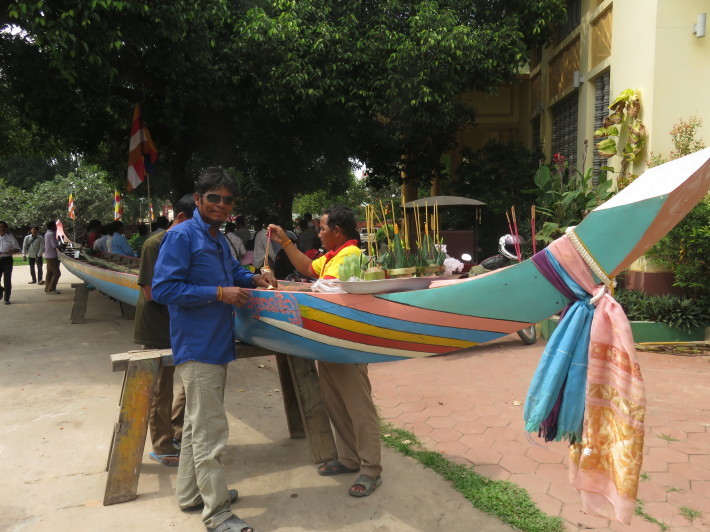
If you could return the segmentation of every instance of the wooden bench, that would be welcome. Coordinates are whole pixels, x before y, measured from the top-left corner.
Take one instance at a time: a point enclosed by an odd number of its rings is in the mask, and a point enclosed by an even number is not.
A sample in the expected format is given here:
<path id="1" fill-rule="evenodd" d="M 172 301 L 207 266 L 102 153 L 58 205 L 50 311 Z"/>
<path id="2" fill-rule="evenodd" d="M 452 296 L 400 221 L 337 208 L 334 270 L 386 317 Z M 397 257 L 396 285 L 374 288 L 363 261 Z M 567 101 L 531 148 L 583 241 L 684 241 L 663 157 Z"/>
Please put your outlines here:
<path id="1" fill-rule="evenodd" d="M 141 350 L 111 355 L 112 370 L 125 372 L 121 394 L 119 416 L 113 432 L 107 465 L 108 476 L 103 504 L 110 505 L 134 500 L 137 496 L 137 489 L 147 433 L 149 413 L 160 367 L 173 365 L 172 351 L 168 350 Z M 290 438 L 306 437 L 314 463 L 324 462 L 337 456 L 330 424 L 321 400 L 319 383 L 314 361 L 274 352 L 238 342 L 237 349 L 238 359 L 270 355 L 276 355 L 277 364 Z"/>

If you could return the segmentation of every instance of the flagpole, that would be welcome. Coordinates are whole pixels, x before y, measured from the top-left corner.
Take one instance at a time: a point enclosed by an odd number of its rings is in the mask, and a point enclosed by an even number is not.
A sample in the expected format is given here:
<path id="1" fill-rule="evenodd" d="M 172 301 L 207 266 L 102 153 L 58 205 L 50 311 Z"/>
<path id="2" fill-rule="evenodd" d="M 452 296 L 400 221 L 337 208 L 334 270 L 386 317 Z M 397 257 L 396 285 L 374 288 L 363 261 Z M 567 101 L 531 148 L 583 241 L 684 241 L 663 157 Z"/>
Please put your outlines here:
<path id="1" fill-rule="evenodd" d="M 146 172 L 147 195 L 148 193 L 148 215 L 149 227 L 152 231 L 152 219 L 150 214 L 151 212 L 151 208 L 152 202 L 151 204 L 150 182 L 150 174 Z"/>

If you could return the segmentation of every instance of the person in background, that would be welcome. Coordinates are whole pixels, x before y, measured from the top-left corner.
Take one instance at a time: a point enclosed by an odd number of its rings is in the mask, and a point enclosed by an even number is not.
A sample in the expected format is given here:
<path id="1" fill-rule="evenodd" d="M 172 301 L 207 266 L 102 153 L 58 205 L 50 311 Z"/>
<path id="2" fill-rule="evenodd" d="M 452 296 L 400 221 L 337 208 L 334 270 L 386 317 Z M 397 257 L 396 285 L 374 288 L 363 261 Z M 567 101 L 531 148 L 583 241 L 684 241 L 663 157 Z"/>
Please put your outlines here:
<path id="1" fill-rule="evenodd" d="M 235 218 L 235 224 L 236 228 L 234 233 L 241 239 L 245 246 L 252 238 L 251 233 L 246 226 L 245 220 L 244 216 L 240 215 Z"/>
<path id="2" fill-rule="evenodd" d="M 109 232 L 111 224 L 107 224 L 100 227 L 99 233 L 100 235 L 95 240 L 93 246 L 92 246 L 94 250 L 104 253 L 108 253 L 108 244 Z"/>
<path id="3" fill-rule="evenodd" d="M 147 238 L 148 234 L 148 226 L 145 224 L 140 224 L 137 229 L 137 231 L 128 241 L 129 245 L 135 254 L 135 256 L 141 256 L 141 250 L 143 245 Z"/>
<path id="4" fill-rule="evenodd" d="M 125 231 L 125 227 L 122 221 L 118 220 L 113 223 L 113 235 L 108 245 L 110 253 L 125 255 L 135 257 L 136 255 L 129 245 L 127 240 L 124 235 Z"/>
<path id="5" fill-rule="evenodd" d="M 3 285 L 0 289 L 0 293 L 4 293 L 4 304 L 9 306 L 12 289 L 13 255 L 20 251 L 20 247 L 15 237 L 7 232 L 9 227 L 5 221 L 0 221 L 0 270 L 3 280 Z"/>
<path id="6" fill-rule="evenodd" d="M 61 293 L 56 289 L 61 274 L 57 251 L 58 243 L 56 232 L 57 227 L 54 221 L 47 222 L 47 230 L 44 237 L 45 245 L 44 257 L 47 265 L 45 293 L 53 295 L 57 295 Z"/>
<path id="7" fill-rule="evenodd" d="M 230 246 L 230 250 L 233 257 L 241 263 L 247 252 L 244 243 L 241 238 L 236 235 L 234 231 L 236 226 L 233 222 L 228 222 L 225 227 L 224 233 Z"/>
<path id="8" fill-rule="evenodd" d="M 96 239 L 100 237 L 101 233 L 101 223 L 98 219 L 93 219 L 86 225 L 87 232 L 85 241 L 84 246 L 93 249 Z"/>
<path id="9" fill-rule="evenodd" d="M 356 497 L 370 496 L 381 483 L 381 453 L 379 421 L 372 396 L 367 364 L 351 364 L 318 361 L 318 370 L 323 402 L 334 430 L 338 458 L 320 465 L 318 474 L 325 476 L 362 472 L 348 491 L 350 495 Z M 351 209 L 341 206 L 333 206 L 320 219 L 320 239 L 326 254 L 314 260 L 310 259 L 297 248 L 280 227 L 271 224 L 272 239 L 281 245 L 298 272 L 308 277 L 324 279 L 337 279 L 339 267 L 345 257 L 352 254 L 361 254 L 355 216 Z"/>
<path id="10" fill-rule="evenodd" d="M 24 237 L 22 251 L 24 260 L 29 259 L 30 272 L 32 280 L 27 284 L 33 284 L 37 283 L 40 285 L 44 285 L 43 274 L 43 260 L 42 256 L 44 252 L 44 237 L 39 234 L 39 227 L 34 225 L 31 229 L 30 234 Z"/>
<path id="11" fill-rule="evenodd" d="M 318 249 L 320 246 L 320 240 L 317 235 L 310 222 L 304 217 L 299 222 L 299 227 L 300 231 L 297 238 L 297 247 L 301 252 L 305 253 L 313 249 Z"/>
<path id="12" fill-rule="evenodd" d="M 163 230 L 167 230 L 170 225 L 170 222 L 166 216 L 160 215 L 152 225 L 152 231 L 149 236 L 151 236 L 156 233 Z"/>
<path id="13" fill-rule="evenodd" d="M 179 455 L 176 445 L 180 445 L 185 407 L 185 393 L 183 387 L 177 396 L 173 399 L 173 387 L 175 366 L 162 366 L 158 375 L 153 399 L 149 415 L 149 429 L 153 450 L 149 455 L 150 459 L 169 467 L 176 467 L 179 463 Z M 170 337 L 170 317 L 167 307 L 154 301 L 152 295 L 152 283 L 154 275 L 154 269 L 166 231 L 160 230 L 145 241 L 142 247 L 141 260 L 137 283 L 141 288 L 136 308 L 134 324 L 134 342 L 142 345 L 142 349 L 167 349 L 171 348 Z M 182 197 L 173 207 L 174 219 L 171 228 L 175 227 L 185 221 L 192 218 L 195 205 L 193 194 L 189 194 Z"/>
<path id="14" fill-rule="evenodd" d="M 238 186 L 222 167 L 210 167 L 197 179 L 194 197 L 196 208 L 192 218 L 176 226 L 165 234 L 155 268 L 152 289 L 153 301 L 168 306 L 170 315 L 170 337 L 175 365 L 185 387 L 186 403 L 180 459 L 176 485 L 177 503 L 183 509 L 203 505 L 202 520 L 208 531 L 224 532 L 228 531 L 253 532 L 252 528 L 230 511 L 231 501 L 237 498 L 236 490 L 229 490 L 220 459 L 229 436 L 229 426 L 224 404 L 227 364 L 235 359 L 235 346 L 233 306 L 245 306 L 250 296 L 244 288 L 278 286 L 272 274 L 255 275 L 243 268 L 231 255 L 226 238 L 219 230 L 231 212 Z"/>

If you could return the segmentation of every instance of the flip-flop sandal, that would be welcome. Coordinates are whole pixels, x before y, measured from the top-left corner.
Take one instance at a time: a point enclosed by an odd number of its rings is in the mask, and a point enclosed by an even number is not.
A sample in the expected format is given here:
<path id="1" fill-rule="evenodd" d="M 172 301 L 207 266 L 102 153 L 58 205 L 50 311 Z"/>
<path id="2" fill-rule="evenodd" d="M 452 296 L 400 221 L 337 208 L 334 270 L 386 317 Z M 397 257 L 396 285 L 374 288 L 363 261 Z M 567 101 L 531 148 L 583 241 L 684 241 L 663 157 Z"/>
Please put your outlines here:
<path id="1" fill-rule="evenodd" d="M 184 512 L 188 512 L 201 511 L 204 507 L 204 502 L 201 502 L 195 505 L 187 507 L 180 509 Z M 238 490 L 234 489 L 230 489 L 229 491 L 230 501 L 230 505 L 238 501 Z"/>
<path id="2" fill-rule="evenodd" d="M 215 528 L 207 528 L 208 532 L 243 532 L 245 531 L 256 532 L 254 528 L 250 526 L 244 521 L 235 515 L 231 515 L 233 516 L 225 521 Z"/>
<path id="3" fill-rule="evenodd" d="M 349 490 L 349 495 L 356 497 L 365 497 L 371 495 L 375 490 L 382 482 L 381 476 L 373 477 L 368 475 L 362 474 L 356 479 L 356 481 Z M 352 490 L 356 486 L 361 486 L 365 488 L 365 490 L 361 492 Z"/>
<path id="4" fill-rule="evenodd" d="M 350 469 L 346 467 L 340 462 L 337 460 L 333 460 L 325 463 L 321 465 L 318 469 L 318 474 L 322 476 L 329 476 L 347 473 L 351 473 L 358 472 L 360 468 L 354 469 Z"/>
<path id="5" fill-rule="evenodd" d="M 169 467 L 177 467 L 179 464 L 179 454 L 167 454 L 159 455 L 152 451 L 149 455 L 150 459 L 163 465 Z M 178 460 L 174 462 L 166 460 L 166 458 L 178 458 Z"/>

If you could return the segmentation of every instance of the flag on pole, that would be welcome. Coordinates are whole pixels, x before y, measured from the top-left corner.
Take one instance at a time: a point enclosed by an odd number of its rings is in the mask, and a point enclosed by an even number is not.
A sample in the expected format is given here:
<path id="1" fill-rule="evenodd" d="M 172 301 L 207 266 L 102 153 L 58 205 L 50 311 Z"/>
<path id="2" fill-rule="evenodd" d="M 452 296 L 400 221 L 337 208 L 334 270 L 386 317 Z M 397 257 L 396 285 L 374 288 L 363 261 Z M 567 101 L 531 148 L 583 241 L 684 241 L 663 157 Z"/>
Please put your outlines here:
<path id="1" fill-rule="evenodd" d="M 144 126 L 140 108 L 140 104 L 135 104 L 131 131 L 128 162 L 127 181 L 128 179 L 127 191 L 130 192 L 139 186 L 145 179 L 146 173 L 152 173 L 152 164 L 158 159 L 158 153 L 149 133 L 148 129 Z"/>
<path id="2" fill-rule="evenodd" d="M 114 192 L 114 220 L 121 220 L 123 213 L 123 202 L 121 194 L 116 190 Z"/>
<path id="3" fill-rule="evenodd" d="M 149 211 L 150 219 L 151 221 L 155 221 L 155 218 L 153 206 L 152 202 L 150 202 L 149 205 Z"/>
<path id="4" fill-rule="evenodd" d="M 68 215 L 72 220 L 76 220 L 75 207 L 74 202 L 73 193 L 70 193 L 69 199 L 68 202 Z"/>

